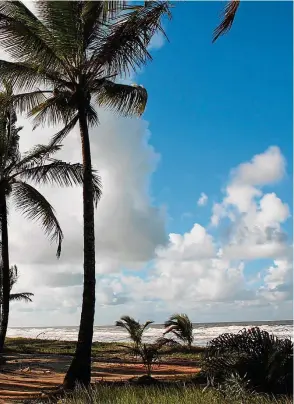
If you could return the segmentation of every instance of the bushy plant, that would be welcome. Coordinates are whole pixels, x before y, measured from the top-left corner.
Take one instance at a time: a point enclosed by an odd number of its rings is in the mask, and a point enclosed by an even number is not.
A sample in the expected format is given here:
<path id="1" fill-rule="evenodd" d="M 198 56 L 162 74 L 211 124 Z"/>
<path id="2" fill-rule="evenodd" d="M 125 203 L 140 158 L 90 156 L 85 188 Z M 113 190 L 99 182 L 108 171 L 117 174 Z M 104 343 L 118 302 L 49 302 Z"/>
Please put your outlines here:
<path id="1" fill-rule="evenodd" d="M 215 386 L 228 384 L 229 380 L 233 374 L 239 376 L 243 383 L 246 382 L 246 389 L 269 394 L 292 394 L 293 390 L 293 342 L 289 339 L 280 339 L 256 327 L 254 328 L 241 330 L 238 334 L 233 334 L 225 333 L 214 339 L 209 343 L 203 357 L 202 368 L 206 374 L 210 384 Z"/>

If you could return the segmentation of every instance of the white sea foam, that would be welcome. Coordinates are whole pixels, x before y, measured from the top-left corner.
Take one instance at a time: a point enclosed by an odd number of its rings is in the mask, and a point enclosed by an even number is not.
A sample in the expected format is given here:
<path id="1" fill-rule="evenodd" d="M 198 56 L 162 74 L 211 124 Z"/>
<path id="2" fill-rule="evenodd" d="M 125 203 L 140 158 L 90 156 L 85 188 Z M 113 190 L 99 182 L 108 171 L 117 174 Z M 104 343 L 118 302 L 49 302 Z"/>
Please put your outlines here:
<path id="1" fill-rule="evenodd" d="M 232 333 L 236 333 L 245 327 L 250 328 L 257 325 L 261 328 L 281 338 L 293 338 L 293 326 L 291 322 L 273 322 L 271 323 L 251 323 L 214 324 L 194 324 L 194 344 L 202 346 L 204 345 L 212 339 L 225 332 Z M 33 328 L 18 328 L 14 327 L 8 329 L 7 337 L 20 337 L 58 340 L 76 341 L 78 336 L 78 327 L 55 327 L 41 328 L 37 327 Z M 93 341 L 108 342 L 125 342 L 129 341 L 128 334 L 121 329 L 113 326 L 97 327 L 97 325 L 94 329 Z M 145 332 L 144 342 L 154 342 L 157 338 L 162 336 L 163 330 L 163 325 L 154 325 Z"/>

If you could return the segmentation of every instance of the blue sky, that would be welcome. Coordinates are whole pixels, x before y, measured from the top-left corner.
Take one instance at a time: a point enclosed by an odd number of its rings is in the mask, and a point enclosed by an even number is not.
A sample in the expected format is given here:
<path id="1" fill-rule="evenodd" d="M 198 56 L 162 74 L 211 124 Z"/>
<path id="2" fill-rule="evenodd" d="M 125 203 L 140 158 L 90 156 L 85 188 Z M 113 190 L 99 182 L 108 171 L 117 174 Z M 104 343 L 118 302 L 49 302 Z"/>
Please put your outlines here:
<path id="1" fill-rule="evenodd" d="M 172 21 L 167 23 L 167 32 L 170 42 L 158 51 L 153 52 L 154 60 L 145 69 L 139 80 L 148 89 L 149 101 L 144 117 L 149 121 L 152 134 L 152 144 L 161 155 L 160 165 L 153 177 L 153 194 L 158 203 L 167 203 L 169 212 L 173 220 L 169 223 L 168 230 L 183 232 L 191 226 L 193 218 L 181 219 L 183 212 L 193 212 L 204 226 L 209 220 L 209 208 L 197 212 L 196 202 L 202 190 L 214 200 L 219 198 L 219 191 L 226 181 L 231 168 L 261 152 L 271 145 L 278 145 L 286 158 L 288 178 L 278 185 L 279 196 L 291 205 L 292 191 L 292 84 L 292 2 L 243 2 L 240 7 L 231 32 L 212 44 L 211 39 L 224 3 L 218 2 L 175 2 Z"/>

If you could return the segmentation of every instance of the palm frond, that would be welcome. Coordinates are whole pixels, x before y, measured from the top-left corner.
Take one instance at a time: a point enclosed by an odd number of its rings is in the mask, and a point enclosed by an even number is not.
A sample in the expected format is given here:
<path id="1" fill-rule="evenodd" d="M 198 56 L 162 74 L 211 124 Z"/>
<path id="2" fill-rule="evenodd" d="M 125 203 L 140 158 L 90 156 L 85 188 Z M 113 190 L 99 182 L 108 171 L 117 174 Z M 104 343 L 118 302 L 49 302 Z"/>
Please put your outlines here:
<path id="1" fill-rule="evenodd" d="M 73 130 L 79 119 L 79 117 L 77 113 L 76 115 L 74 115 L 72 119 L 65 125 L 63 129 L 61 129 L 58 133 L 53 136 L 51 140 L 50 145 L 54 146 L 60 144 L 71 131 L 72 130 Z"/>
<path id="2" fill-rule="evenodd" d="M 50 72 L 40 68 L 40 66 L 31 63 L 11 62 L 0 59 L 0 77 L 13 83 L 14 89 L 18 91 L 27 91 L 32 90 L 39 86 L 52 87 L 55 83 L 55 81 L 59 82 L 55 76 L 51 75 Z"/>
<path id="3" fill-rule="evenodd" d="M 154 321 L 149 320 L 145 322 L 146 323 L 141 326 L 142 330 L 142 334 L 148 326 L 154 323 Z"/>
<path id="4" fill-rule="evenodd" d="M 27 292 L 23 292 L 21 293 L 10 294 L 9 300 L 12 301 L 19 301 L 32 302 L 32 301 L 31 297 L 35 295 L 32 293 Z"/>
<path id="5" fill-rule="evenodd" d="M 58 160 L 54 160 L 53 162 L 46 164 L 40 165 L 26 169 L 18 175 L 23 181 L 32 181 L 37 184 L 52 185 L 56 184 L 61 187 L 67 187 L 75 185 L 81 185 L 83 182 L 83 166 L 78 163 L 73 164 Z"/>
<path id="6" fill-rule="evenodd" d="M 64 71 L 64 63 L 57 53 L 55 47 L 55 39 L 38 18 L 20 1 L 4 1 L 0 3 L 0 36 L 1 46 L 15 59 L 22 62 L 36 63 L 52 70 L 56 69 L 60 71 Z"/>
<path id="7" fill-rule="evenodd" d="M 92 72 L 100 73 L 101 67 L 103 67 L 104 73 L 122 75 L 129 71 L 130 69 L 135 70 L 145 64 L 147 61 L 152 59 L 150 54 L 147 49 L 153 35 L 158 31 L 164 32 L 161 23 L 162 17 L 166 15 L 170 18 L 169 2 L 163 1 L 147 1 L 145 5 L 134 10 L 130 13 L 123 14 L 121 18 L 115 23 L 110 26 L 103 39 L 99 38 L 97 43 L 94 41 L 92 45 L 93 51 L 93 55 L 91 59 L 91 68 Z"/>
<path id="8" fill-rule="evenodd" d="M 82 1 L 65 1 L 61 2 L 51 1 L 41 1 L 36 3 L 37 13 L 44 24 L 52 34 L 55 39 L 55 46 L 59 54 L 66 55 L 66 59 L 76 66 L 80 66 L 80 57 L 83 53 L 84 49 L 83 36 L 83 22 L 81 18 L 83 3 Z"/>
<path id="9" fill-rule="evenodd" d="M 235 18 L 238 9 L 240 5 L 240 0 L 230 0 L 225 7 L 223 13 L 223 17 L 221 22 L 214 31 L 213 36 L 213 42 L 214 42 L 222 35 L 228 32 L 231 28 Z"/>
<path id="10" fill-rule="evenodd" d="M 39 104 L 34 108 L 30 112 L 28 116 L 34 117 L 34 129 L 38 126 L 47 124 L 52 125 L 57 125 L 61 122 L 67 125 L 69 121 L 74 118 L 74 110 L 71 104 L 71 93 L 64 91 L 53 94 L 53 96 L 48 98 L 44 102 Z"/>
<path id="11" fill-rule="evenodd" d="M 46 91 L 46 92 L 39 90 L 30 92 L 14 95 L 13 100 L 13 104 L 15 109 L 21 113 L 28 113 L 35 108 L 40 104 L 45 103 L 46 99 L 45 93 L 51 93 L 50 91 Z"/>
<path id="12" fill-rule="evenodd" d="M 102 85 L 98 87 L 95 93 L 97 96 L 97 103 L 99 106 L 113 109 L 121 114 L 126 115 L 133 114 L 140 115 L 144 112 L 146 105 L 148 96 L 146 89 L 140 86 L 133 86 L 111 82 L 113 81 L 104 80 Z"/>
<path id="13" fill-rule="evenodd" d="M 97 114 L 95 110 L 91 104 L 90 104 L 85 108 L 86 118 L 90 127 L 91 125 L 92 127 L 99 124 L 99 122 Z"/>
<path id="14" fill-rule="evenodd" d="M 194 338 L 193 335 L 193 325 L 189 318 L 186 314 L 180 314 L 176 313 L 171 316 L 170 317 L 164 324 L 165 327 L 168 328 L 165 333 L 167 333 L 171 332 L 179 339 L 190 346 L 191 346 L 192 343 Z"/>
<path id="15" fill-rule="evenodd" d="M 30 168 L 33 168 L 40 165 L 54 154 L 58 152 L 61 148 L 61 145 L 55 144 L 50 144 L 48 145 L 35 145 L 32 149 L 25 153 L 20 161 L 16 163 L 11 165 L 11 167 L 7 167 L 6 171 L 9 173 L 12 169 L 13 173 L 11 175 L 11 179 L 18 175 L 22 172 Z"/>
<path id="16" fill-rule="evenodd" d="M 16 172 L 15 176 L 20 178 L 23 180 L 27 180 L 34 181 L 36 184 L 51 185 L 55 184 L 61 187 L 67 187 L 75 185 L 83 185 L 83 168 L 82 164 L 76 163 L 74 164 L 58 160 L 54 160 L 50 163 L 37 165 L 33 167 L 26 168 L 20 172 Z M 93 169 L 92 174 L 93 181 L 94 203 L 96 206 L 102 195 L 102 187 L 101 180 L 98 174 Z"/>
<path id="17" fill-rule="evenodd" d="M 10 288 L 10 292 L 11 290 L 18 280 L 18 270 L 16 265 L 15 265 L 11 267 L 10 266 L 9 271 Z M 1 264 L 1 270 L 2 268 L 2 262 Z"/>
<path id="18" fill-rule="evenodd" d="M 63 234 L 59 223 L 55 215 L 53 207 L 50 204 L 34 187 L 21 181 L 14 181 L 12 189 L 12 196 L 15 207 L 28 219 L 35 220 L 40 222 L 45 233 L 49 237 L 52 242 L 56 241 L 58 246 L 57 249 L 57 257 L 60 257 L 61 251 L 61 246 L 63 238 Z"/>
<path id="19" fill-rule="evenodd" d="M 97 174 L 96 170 L 92 170 L 93 191 L 93 196 L 94 206 L 97 208 L 98 203 L 101 198 L 102 194 L 102 186 L 101 177 Z"/>
<path id="20" fill-rule="evenodd" d="M 84 1 L 83 4 L 82 14 L 81 16 L 83 20 L 83 39 L 86 47 L 88 47 L 92 42 L 100 39 L 103 34 L 103 32 L 106 28 L 106 23 L 109 23 L 109 21 L 114 19 L 124 8 L 127 2 L 125 1 Z"/>

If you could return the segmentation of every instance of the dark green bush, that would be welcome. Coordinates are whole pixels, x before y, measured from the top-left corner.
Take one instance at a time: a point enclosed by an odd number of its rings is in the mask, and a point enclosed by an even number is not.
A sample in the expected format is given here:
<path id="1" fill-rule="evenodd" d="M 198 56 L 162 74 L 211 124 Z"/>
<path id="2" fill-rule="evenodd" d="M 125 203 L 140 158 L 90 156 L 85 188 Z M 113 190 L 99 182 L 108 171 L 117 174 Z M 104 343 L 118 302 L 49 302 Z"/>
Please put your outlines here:
<path id="1" fill-rule="evenodd" d="M 227 385 L 232 378 L 232 375 L 237 375 L 246 382 L 247 390 L 254 391 L 260 393 L 275 394 L 293 394 L 293 342 L 289 339 L 280 339 L 256 327 L 254 328 L 241 330 L 238 334 L 233 334 L 225 333 L 214 339 L 207 345 L 207 349 L 203 355 L 202 368 L 206 375 L 211 385 L 218 386 L 222 386 Z"/>

